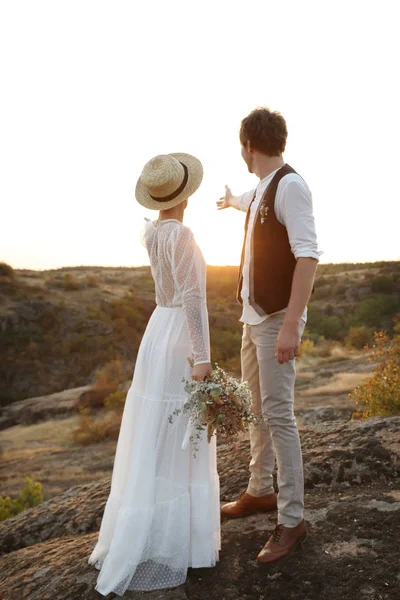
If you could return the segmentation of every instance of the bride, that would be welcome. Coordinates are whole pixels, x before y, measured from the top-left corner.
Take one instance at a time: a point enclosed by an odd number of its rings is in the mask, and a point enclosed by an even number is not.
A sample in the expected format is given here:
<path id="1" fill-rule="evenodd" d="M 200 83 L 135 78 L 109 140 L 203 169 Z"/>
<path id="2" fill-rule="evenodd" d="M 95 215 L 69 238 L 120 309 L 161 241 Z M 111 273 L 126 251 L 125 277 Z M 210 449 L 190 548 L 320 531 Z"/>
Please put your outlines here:
<path id="1" fill-rule="evenodd" d="M 145 165 L 136 187 L 136 200 L 146 208 L 160 211 L 158 220 L 146 222 L 144 237 L 155 285 L 157 305 L 149 321 L 139 349 L 132 383 L 126 399 L 116 451 L 109 495 L 102 519 L 98 540 L 88 561 L 100 571 L 95 589 L 104 596 L 112 592 L 122 596 L 126 590 L 151 590 L 177 586 L 185 582 L 188 567 L 198 568 L 215 566 L 220 550 L 219 480 L 216 468 L 216 442 L 213 436 L 209 444 L 204 433 L 195 458 L 188 440 L 188 417 L 181 414 L 170 423 L 168 417 L 176 409 L 182 408 L 186 399 L 182 379 L 192 378 L 200 380 L 211 374 L 209 332 L 205 285 L 206 280 L 205 261 L 190 229 L 182 223 L 188 199 L 200 185 L 204 171 L 199 160 L 188 154 L 157 155 Z M 194 368 L 189 367 L 188 356 L 194 359 Z"/>

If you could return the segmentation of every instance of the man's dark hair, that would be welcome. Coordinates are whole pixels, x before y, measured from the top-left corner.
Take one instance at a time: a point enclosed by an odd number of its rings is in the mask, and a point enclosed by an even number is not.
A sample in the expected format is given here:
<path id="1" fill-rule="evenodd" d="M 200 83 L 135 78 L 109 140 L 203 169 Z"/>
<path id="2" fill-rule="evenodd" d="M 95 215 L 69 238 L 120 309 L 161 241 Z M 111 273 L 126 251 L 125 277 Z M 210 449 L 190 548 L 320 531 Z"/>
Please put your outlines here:
<path id="1" fill-rule="evenodd" d="M 240 131 L 240 141 L 243 146 L 250 142 L 251 148 L 269 156 L 277 156 L 284 152 L 286 144 L 287 134 L 287 129 L 286 122 L 282 115 L 278 112 L 269 110 L 268 108 L 261 107 L 254 110 L 242 121 Z"/>

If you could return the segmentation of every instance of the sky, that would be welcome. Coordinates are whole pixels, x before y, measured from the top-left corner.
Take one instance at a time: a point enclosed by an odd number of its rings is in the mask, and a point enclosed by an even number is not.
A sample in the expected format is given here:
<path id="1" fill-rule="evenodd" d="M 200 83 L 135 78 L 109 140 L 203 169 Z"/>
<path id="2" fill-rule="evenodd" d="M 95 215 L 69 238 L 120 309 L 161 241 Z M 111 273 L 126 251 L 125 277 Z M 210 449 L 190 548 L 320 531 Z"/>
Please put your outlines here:
<path id="1" fill-rule="evenodd" d="M 232 209 L 217 212 L 215 203 L 228 183 L 235 195 L 256 187 L 257 177 L 249 174 L 240 154 L 238 133 L 241 119 L 260 104 L 282 112 L 289 131 L 285 160 L 305 178 L 312 192 L 321 262 L 359 262 L 400 259 L 400 195 L 397 180 L 400 131 L 400 96 L 397 79 L 400 46 L 396 1 L 340 0 L 311 1 L 139 0 L 61 0 L 41 1 L 0 0 L 0 259 L 16 268 L 43 269 L 81 265 L 132 266 L 149 263 L 140 239 L 145 217 L 156 218 L 157 214 L 138 205 L 133 191 L 144 164 L 154 155 L 172 152 L 190 152 L 202 160 L 205 174 L 202 186 L 190 200 L 184 221 L 193 230 L 209 264 L 239 264 L 245 215 Z"/>

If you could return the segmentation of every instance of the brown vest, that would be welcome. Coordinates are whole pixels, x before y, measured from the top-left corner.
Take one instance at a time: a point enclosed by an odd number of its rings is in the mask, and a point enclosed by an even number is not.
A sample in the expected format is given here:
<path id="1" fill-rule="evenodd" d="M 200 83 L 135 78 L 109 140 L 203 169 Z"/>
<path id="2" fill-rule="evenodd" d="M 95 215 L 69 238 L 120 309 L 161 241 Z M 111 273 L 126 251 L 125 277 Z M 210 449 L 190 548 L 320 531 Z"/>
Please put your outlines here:
<path id="1" fill-rule="evenodd" d="M 289 173 L 296 173 L 293 168 L 286 164 L 275 173 L 260 202 L 254 223 L 250 263 L 249 302 L 259 315 L 264 313 L 270 314 L 286 308 L 289 302 L 294 271 L 297 262 L 291 250 L 286 227 L 279 222 L 275 213 L 275 198 L 278 185 L 281 179 Z M 249 233 L 247 229 L 250 215 L 250 208 L 255 199 L 255 194 L 247 212 L 245 227 L 245 237 L 243 246 L 237 293 L 237 301 L 242 304 L 241 292 L 243 279 L 242 273 L 245 253 L 246 238 Z"/>

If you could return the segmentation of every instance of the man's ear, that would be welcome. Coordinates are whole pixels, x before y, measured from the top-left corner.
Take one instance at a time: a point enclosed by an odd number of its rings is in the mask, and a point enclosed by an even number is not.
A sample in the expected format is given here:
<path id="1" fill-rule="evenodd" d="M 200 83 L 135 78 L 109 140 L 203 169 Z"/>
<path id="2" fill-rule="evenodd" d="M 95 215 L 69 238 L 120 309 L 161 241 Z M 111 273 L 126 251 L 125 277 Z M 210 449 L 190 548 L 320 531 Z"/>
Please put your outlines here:
<path id="1" fill-rule="evenodd" d="M 248 140 L 246 143 L 246 148 L 247 152 L 251 153 L 255 152 L 254 151 L 251 145 L 251 142 Z"/>

